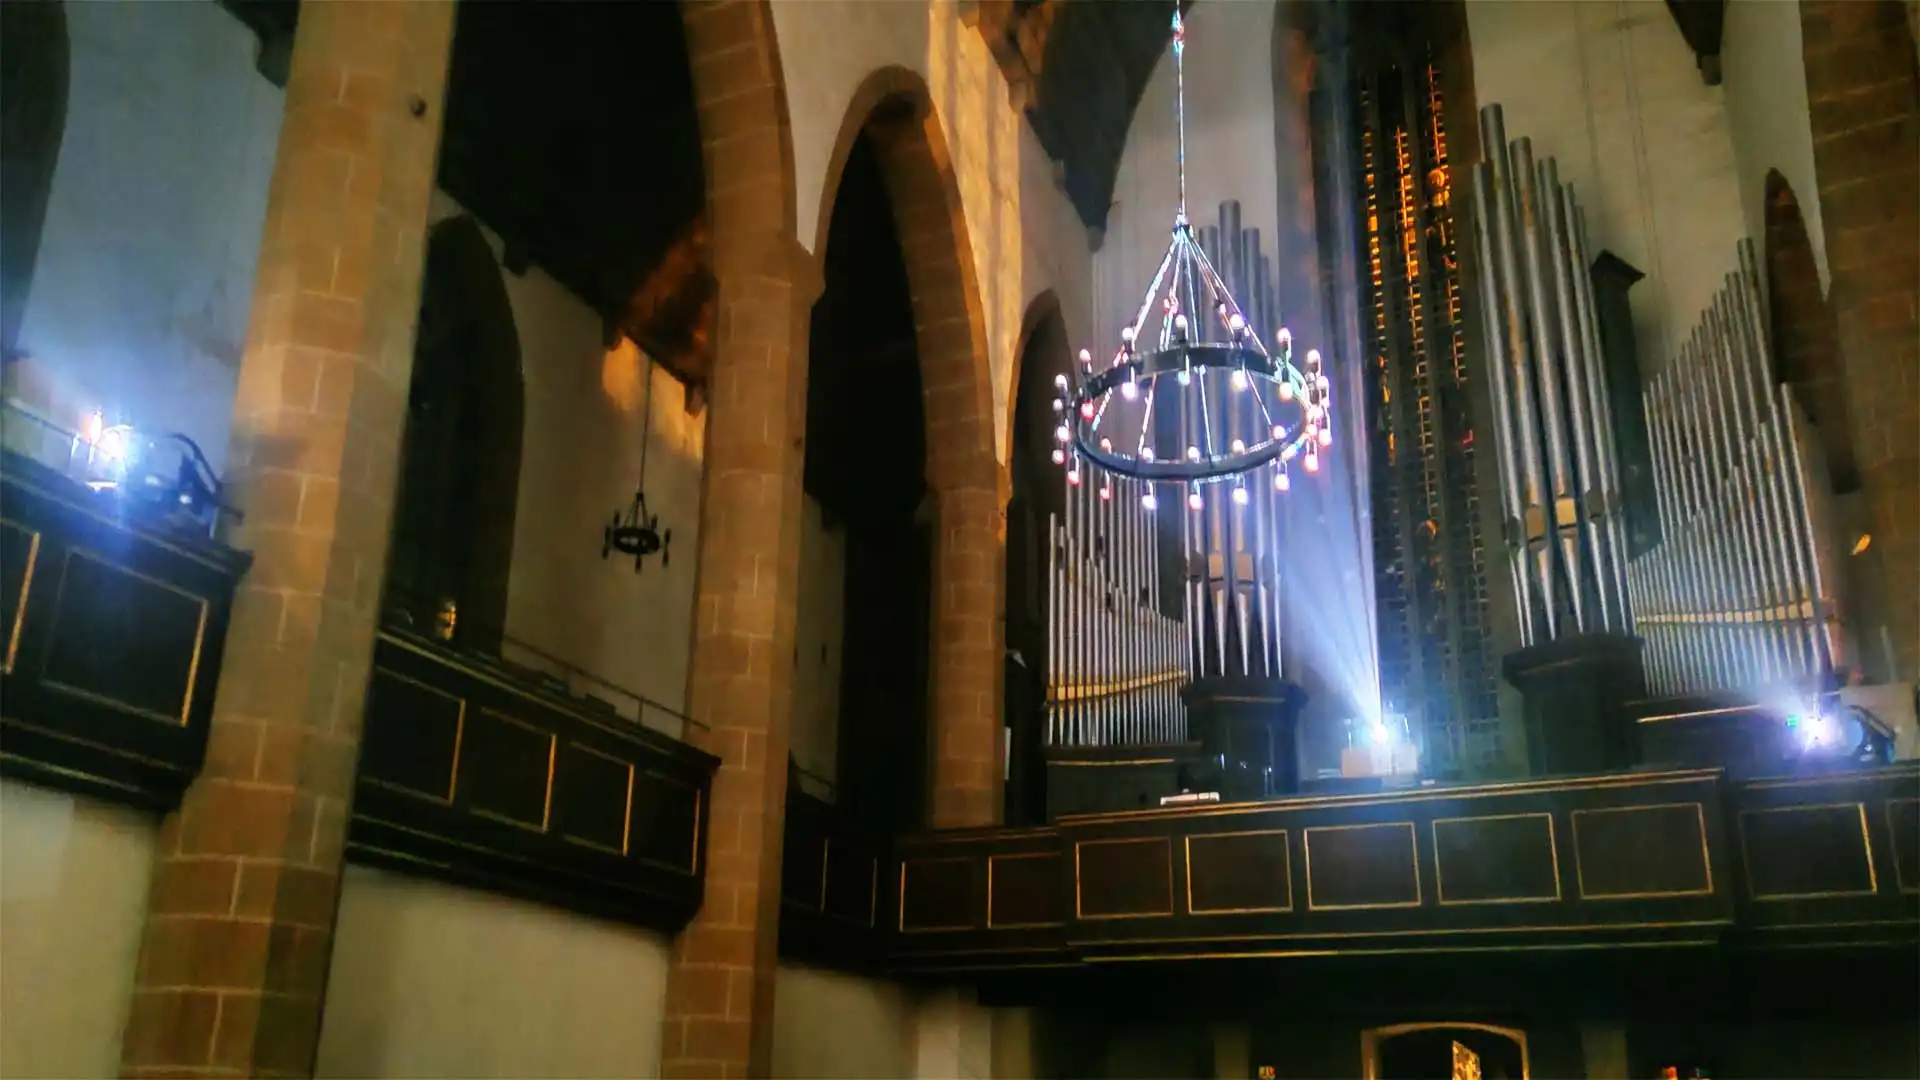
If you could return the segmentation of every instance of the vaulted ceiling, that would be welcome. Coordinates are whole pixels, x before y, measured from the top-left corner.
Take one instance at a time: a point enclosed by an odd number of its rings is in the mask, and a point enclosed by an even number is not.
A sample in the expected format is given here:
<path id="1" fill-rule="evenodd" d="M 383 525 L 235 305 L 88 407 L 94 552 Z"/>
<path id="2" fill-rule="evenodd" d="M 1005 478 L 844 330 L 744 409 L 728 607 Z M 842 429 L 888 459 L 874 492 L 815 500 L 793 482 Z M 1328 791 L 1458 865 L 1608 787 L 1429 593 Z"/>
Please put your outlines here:
<path id="1" fill-rule="evenodd" d="M 1064 188 L 1083 222 L 1091 229 L 1105 229 L 1120 161 L 1133 115 L 1155 66 L 1169 44 L 1175 0 L 1129 0 L 1125 2 L 1067 2 L 1063 0 L 979 0 L 974 9 L 976 23 L 1010 81 L 1043 148 L 1056 163 Z M 1179 7 L 1189 7 L 1192 0 L 1180 0 Z"/>

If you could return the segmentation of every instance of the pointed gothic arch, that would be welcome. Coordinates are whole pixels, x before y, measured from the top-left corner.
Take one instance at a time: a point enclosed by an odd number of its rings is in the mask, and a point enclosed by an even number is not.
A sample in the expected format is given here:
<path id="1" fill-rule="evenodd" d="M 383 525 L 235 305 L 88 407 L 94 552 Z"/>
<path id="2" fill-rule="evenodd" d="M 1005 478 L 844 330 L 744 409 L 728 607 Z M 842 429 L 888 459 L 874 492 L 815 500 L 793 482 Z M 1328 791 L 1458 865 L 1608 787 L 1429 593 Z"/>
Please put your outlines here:
<path id="1" fill-rule="evenodd" d="M 992 823 L 999 807 L 1001 733 L 998 723 L 1003 646 L 1001 561 L 1004 539 L 1002 479 L 994 451 L 991 382 L 983 311 L 970 238 L 945 133 L 923 78 L 904 68 L 886 67 L 869 74 L 851 97 L 829 162 L 815 234 L 815 257 L 823 255 L 841 181 L 857 142 L 867 140 L 878 160 L 908 276 L 922 384 L 927 448 L 926 479 L 934 500 L 933 593 L 931 628 L 932 823 L 937 826 Z"/>

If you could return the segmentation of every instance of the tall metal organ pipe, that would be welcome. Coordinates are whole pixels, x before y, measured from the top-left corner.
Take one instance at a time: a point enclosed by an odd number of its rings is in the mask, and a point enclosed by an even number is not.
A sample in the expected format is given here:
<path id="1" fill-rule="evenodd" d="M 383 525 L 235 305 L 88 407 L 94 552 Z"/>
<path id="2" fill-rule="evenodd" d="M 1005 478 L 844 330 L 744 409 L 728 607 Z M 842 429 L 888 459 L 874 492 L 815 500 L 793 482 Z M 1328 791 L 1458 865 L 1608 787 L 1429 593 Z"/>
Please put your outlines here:
<path id="1" fill-rule="evenodd" d="M 1473 168 L 1470 181 L 1481 304 L 1490 362 L 1510 578 L 1519 605 L 1523 643 L 1541 644 L 1580 632 L 1631 632 L 1617 462 L 1612 443 L 1580 209 L 1571 186 L 1560 182 L 1554 159 L 1536 161 L 1528 138 L 1507 142 L 1501 108 L 1495 104 L 1480 110 L 1481 134 L 1487 160 Z"/>

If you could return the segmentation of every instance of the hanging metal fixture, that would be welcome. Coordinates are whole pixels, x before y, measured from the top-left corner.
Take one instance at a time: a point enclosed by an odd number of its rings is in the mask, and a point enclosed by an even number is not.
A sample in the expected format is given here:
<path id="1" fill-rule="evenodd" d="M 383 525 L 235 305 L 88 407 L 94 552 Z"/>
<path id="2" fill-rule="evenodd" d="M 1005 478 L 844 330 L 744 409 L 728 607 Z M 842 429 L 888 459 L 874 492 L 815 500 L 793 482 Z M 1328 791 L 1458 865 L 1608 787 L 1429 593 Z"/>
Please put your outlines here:
<path id="1" fill-rule="evenodd" d="M 1289 487 L 1289 467 L 1297 460 L 1309 473 L 1318 469 L 1320 452 L 1331 446 L 1329 384 L 1317 350 L 1308 350 L 1300 367 L 1294 364 L 1290 331 L 1278 328 L 1270 351 L 1197 240 L 1187 215 L 1184 122 L 1184 24 L 1177 9 L 1172 21 L 1176 90 L 1178 201 L 1170 243 L 1134 318 L 1120 330 L 1120 343 L 1105 369 L 1095 371 L 1092 352 L 1081 349 L 1072 380 L 1059 375 L 1053 407 L 1059 417 L 1053 461 L 1065 467 L 1069 485 L 1080 485 L 1084 471 L 1097 474 L 1101 499 L 1112 499 L 1115 479 L 1136 481 L 1142 507 L 1154 510 L 1161 486 L 1178 485 L 1192 511 L 1204 509 L 1207 486 L 1227 484 L 1236 506 L 1248 503 L 1250 482 L 1267 483 L 1281 492 Z"/>
<path id="2" fill-rule="evenodd" d="M 643 570 L 645 558 L 658 553 L 663 568 L 669 564 L 672 529 L 661 529 L 659 514 L 648 514 L 644 491 L 644 484 L 651 429 L 651 407 L 654 363 L 649 355 L 646 362 L 647 389 L 643 401 L 643 423 L 639 486 L 631 504 L 623 511 L 617 511 L 604 532 L 602 558 L 607 559 L 616 553 L 633 558 L 635 573 Z"/>

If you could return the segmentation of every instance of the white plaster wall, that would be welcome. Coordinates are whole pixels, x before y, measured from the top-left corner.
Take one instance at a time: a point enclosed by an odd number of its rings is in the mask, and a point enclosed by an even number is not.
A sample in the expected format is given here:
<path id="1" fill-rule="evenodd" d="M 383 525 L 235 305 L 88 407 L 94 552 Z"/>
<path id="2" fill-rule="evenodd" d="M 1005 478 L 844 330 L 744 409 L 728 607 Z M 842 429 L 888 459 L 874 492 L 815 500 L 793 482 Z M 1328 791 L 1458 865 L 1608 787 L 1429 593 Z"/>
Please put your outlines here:
<path id="1" fill-rule="evenodd" d="M 784 963 L 777 969 L 771 1075 L 796 1080 L 893 1080 L 914 1075 L 914 1003 L 901 985 L 881 980 Z"/>
<path id="2" fill-rule="evenodd" d="M 71 47 L 70 85 L 65 123 L 19 346 L 54 378 L 49 418 L 71 429 L 96 408 L 115 421 L 187 433 L 220 468 L 226 451 L 229 404 L 246 326 L 281 110 L 281 93 L 254 70 L 254 36 L 211 0 L 175 3 L 67 3 Z"/>
<path id="3" fill-rule="evenodd" d="M 925 992 L 918 998 L 914 1021 L 914 1069 L 908 1075 L 925 1080 L 983 1080 L 994 1076 L 994 1010 L 981 1006 L 971 988 L 942 988 Z"/>
<path id="4" fill-rule="evenodd" d="M 121 1040 L 130 1002 L 155 853 L 157 824 L 153 817 L 128 809 L 9 780 L 0 782 L 0 1078 L 107 1078 L 119 1076 Z"/>
<path id="5" fill-rule="evenodd" d="M 1199 0 L 1189 12 L 1186 33 L 1187 207 L 1195 227 L 1217 223 L 1220 202 L 1239 199 L 1243 227 L 1260 229 L 1263 252 L 1271 254 L 1278 237 L 1278 182 L 1272 53 L 1276 4 Z M 1159 60 L 1137 106 L 1116 179 L 1113 207 L 1104 242 L 1094 259 L 1096 285 L 1094 340 L 1073 342 L 1098 352 L 1116 347 L 1119 328 L 1132 317 L 1167 245 L 1177 203 L 1174 67 L 1170 49 Z"/>
<path id="6" fill-rule="evenodd" d="M 843 642 L 846 551 L 845 532 L 827 526 L 819 503 L 807 496 L 803 505 L 793 690 L 794 710 L 789 747 L 799 767 L 832 782 L 837 776 L 839 701 Z"/>
<path id="7" fill-rule="evenodd" d="M 1736 262 L 1735 245 L 1745 231 L 1732 137 L 1722 89 L 1704 85 L 1693 57 L 1661 0 L 1586 0 L 1574 4 L 1539 0 L 1468 0 L 1466 6 L 1478 105 L 1503 105 L 1508 138 L 1531 137 L 1537 157 L 1557 157 L 1562 180 L 1573 184 L 1586 213 L 1595 251 L 1607 248 L 1648 275 L 1631 293 L 1643 371 L 1657 372 L 1686 335 Z"/>
<path id="8" fill-rule="evenodd" d="M 980 294 L 991 363 L 997 457 L 1004 461 L 1009 447 L 1010 387 L 1022 319 L 1031 300 L 1047 289 L 1056 291 L 1075 341 L 1084 335 L 1089 313 L 1087 237 L 1063 192 L 1053 182 L 1051 165 L 1021 114 L 1010 106 L 1007 84 L 979 32 L 963 24 L 952 0 L 871 2 L 867 0 L 813 0 L 772 5 L 787 93 L 796 168 L 795 184 L 799 241 L 812 250 L 825 231 L 820 220 L 823 189 L 835 143 L 855 91 L 874 70 L 895 66 L 917 72 L 926 82 L 954 164 Z"/>
<path id="9" fill-rule="evenodd" d="M 1798 0 L 1731 0 L 1727 7 L 1722 56 L 1723 88 L 1736 164 L 1736 173 L 1745 230 L 1757 243 L 1764 243 L 1764 190 L 1767 173 L 1777 168 L 1792 188 L 1800 205 L 1823 290 L 1829 283 L 1821 207 L 1818 199 Z"/>
<path id="10" fill-rule="evenodd" d="M 345 873 L 316 1069 L 319 1077 L 609 1078 L 659 1076 L 660 1031 L 671 942 L 658 935 L 511 899 L 352 865 Z"/>

